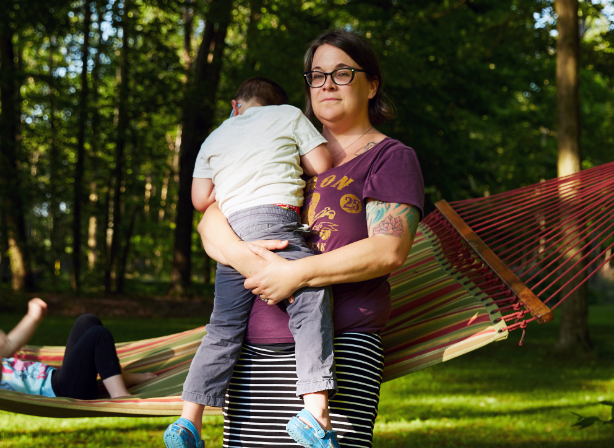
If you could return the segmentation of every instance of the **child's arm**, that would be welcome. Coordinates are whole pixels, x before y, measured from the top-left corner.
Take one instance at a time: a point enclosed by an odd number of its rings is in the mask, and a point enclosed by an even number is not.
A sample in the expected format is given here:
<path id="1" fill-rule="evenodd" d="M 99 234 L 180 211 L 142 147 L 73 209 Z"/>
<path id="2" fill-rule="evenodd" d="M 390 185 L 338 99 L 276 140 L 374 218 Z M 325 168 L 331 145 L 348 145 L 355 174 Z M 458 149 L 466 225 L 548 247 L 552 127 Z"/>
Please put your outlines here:
<path id="1" fill-rule="evenodd" d="M 215 194 L 214 185 L 211 178 L 193 178 L 191 194 L 193 205 L 198 212 L 205 212 L 209 206 L 215 202 Z"/>
<path id="2" fill-rule="evenodd" d="M 305 173 L 310 177 L 319 174 L 332 168 L 332 158 L 327 148 L 327 144 L 321 144 L 303 156 L 300 156 L 301 164 Z"/>
<path id="3" fill-rule="evenodd" d="M 7 335 L 0 331 L 0 357 L 5 358 L 11 356 L 22 348 L 31 338 L 47 310 L 47 304 L 39 298 L 34 298 L 28 302 L 28 313 L 22 319 L 18 325 Z"/>

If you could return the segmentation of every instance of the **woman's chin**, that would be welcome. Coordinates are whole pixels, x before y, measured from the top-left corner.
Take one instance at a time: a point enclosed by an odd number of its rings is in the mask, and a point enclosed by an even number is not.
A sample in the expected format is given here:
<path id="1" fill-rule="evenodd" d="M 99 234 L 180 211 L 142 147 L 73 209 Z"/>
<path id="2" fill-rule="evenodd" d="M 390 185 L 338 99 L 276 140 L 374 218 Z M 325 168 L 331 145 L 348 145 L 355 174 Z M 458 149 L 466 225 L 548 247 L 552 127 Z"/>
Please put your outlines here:
<path id="1" fill-rule="evenodd" d="M 342 111 L 338 110 L 332 110 L 328 109 L 328 110 L 319 111 L 315 113 L 316 116 L 321 123 L 327 126 L 329 126 L 343 120 L 345 115 Z"/>

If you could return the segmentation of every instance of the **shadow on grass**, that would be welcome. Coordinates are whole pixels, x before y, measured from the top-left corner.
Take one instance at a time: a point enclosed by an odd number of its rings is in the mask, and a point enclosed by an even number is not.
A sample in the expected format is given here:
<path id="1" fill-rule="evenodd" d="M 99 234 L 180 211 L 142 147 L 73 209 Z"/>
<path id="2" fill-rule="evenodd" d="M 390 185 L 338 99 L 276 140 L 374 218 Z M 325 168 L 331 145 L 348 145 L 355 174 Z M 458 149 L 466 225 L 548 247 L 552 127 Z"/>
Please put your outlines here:
<path id="1" fill-rule="evenodd" d="M 380 414 L 382 417 L 381 421 L 395 421 L 386 419 L 386 414 L 402 415 L 405 419 L 436 420 L 447 418 L 451 420 L 456 419 L 464 419 L 468 418 L 473 419 L 485 418 L 514 417 L 524 417 L 534 415 L 538 415 L 548 412 L 559 411 L 568 413 L 570 422 L 576 418 L 571 413 L 590 407 L 594 407 L 595 403 L 589 403 L 582 405 L 574 404 L 562 406 L 550 406 L 532 407 L 528 409 L 499 411 L 495 410 L 490 411 L 486 410 L 476 410 L 467 406 L 460 406 L 455 410 L 450 411 L 450 406 L 445 406 L 445 409 L 438 410 L 431 407 L 425 406 L 424 412 L 416 412 L 418 407 L 415 405 L 389 407 L 380 409 Z M 614 439 L 612 442 L 614 447 Z"/>
<path id="2" fill-rule="evenodd" d="M 123 427 L 107 426 L 102 425 L 94 428 L 39 429 L 30 431 L 8 430 L 0 430 L 0 446 L 7 446 L 3 443 L 8 443 L 14 446 L 22 446 L 67 447 L 72 446 L 137 447 L 163 446 L 162 438 L 164 431 L 168 425 L 168 421 L 164 423 L 146 423 Z M 223 422 L 217 423 L 205 423 L 206 429 L 203 435 L 208 447 L 221 446 L 223 434 Z"/>
<path id="3" fill-rule="evenodd" d="M 397 438 L 380 435 L 375 438 L 373 444 L 374 448 L 405 448 L 409 447 L 432 448 L 465 447 L 496 448 L 597 448 L 610 448 L 614 445 L 612 437 L 604 436 L 594 440 L 587 440 L 565 441 L 558 440 L 502 441 L 494 440 L 490 441 L 486 440 L 478 434 L 471 438 L 464 435 L 461 438 L 443 434 L 439 435 L 432 435 L 411 433 L 404 437 Z"/>

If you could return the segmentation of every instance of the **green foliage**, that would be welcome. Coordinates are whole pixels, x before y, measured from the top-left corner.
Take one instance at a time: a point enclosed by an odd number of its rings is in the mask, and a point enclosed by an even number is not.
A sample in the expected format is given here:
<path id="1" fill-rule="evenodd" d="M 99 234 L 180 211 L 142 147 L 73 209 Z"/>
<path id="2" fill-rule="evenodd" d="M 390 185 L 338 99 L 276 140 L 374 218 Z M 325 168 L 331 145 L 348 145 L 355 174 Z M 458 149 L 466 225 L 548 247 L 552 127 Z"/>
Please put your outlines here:
<path id="1" fill-rule="evenodd" d="M 18 165 L 22 179 L 20 195 L 25 203 L 29 251 L 38 283 L 50 291 L 61 290 L 71 269 L 73 196 L 78 125 L 84 6 L 92 11 L 88 81 L 90 89 L 86 110 L 85 158 L 82 251 L 85 292 L 95 292 L 101 289 L 110 232 L 120 232 L 123 250 L 130 241 L 125 274 L 130 279 L 169 281 L 178 192 L 178 162 L 185 83 L 203 36 L 208 2 L 201 0 L 118 1 L 110 0 L 56 2 L 11 0 L 0 22 L 0 29 L 12 31 L 19 76 L 20 94 Z M 385 88 L 396 104 L 398 119 L 381 127 L 382 131 L 417 150 L 427 187 L 427 211 L 441 198 L 452 200 L 497 193 L 556 176 L 556 34 L 552 0 L 385 1 L 357 0 L 300 1 L 294 0 L 234 0 L 215 112 L 216 126 L 228 117 L 229 102 L 241 81 L 256 75 L 271 77 L 286 87 L 293 105 L 303 107 L 303 55 L 308 43 L 328 28 L 350 29 L 366 37 L 381 59 Z M 581 103 L 583 166 L 587 168 L 614 160 L 614 57 L 614 31 L 602 1 L 582 2 Z M 126 16 L 129 22 L 127 141 L 123 171 L 121 206 L 123 216 L 120 228 L 113 228 L 113 189 L 117 135 L 122 32 Z M 211 268 L 196 233 L 193 239 L 193 276 L 198 282 L 208 281 Z M 132 215 L 136 219 L 132 234 L 127 235 Z M 8 247 L 1 225 L 2 248 Z"/>

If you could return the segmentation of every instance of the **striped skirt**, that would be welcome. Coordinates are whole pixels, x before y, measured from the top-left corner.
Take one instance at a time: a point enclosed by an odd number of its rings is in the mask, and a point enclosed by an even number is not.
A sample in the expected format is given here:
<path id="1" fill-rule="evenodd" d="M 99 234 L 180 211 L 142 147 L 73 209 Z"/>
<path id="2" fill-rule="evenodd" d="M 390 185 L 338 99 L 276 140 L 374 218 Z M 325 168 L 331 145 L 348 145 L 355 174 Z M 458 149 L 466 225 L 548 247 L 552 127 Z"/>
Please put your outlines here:
<path id="1" fill-rule="evenodd" d="M 296 397 L 296 362 L 294 350 L 275 351 L 245 344 L 231 380 L 224 409 L 224 447 L 300 447 L 285 431 L 286 423 L 304 407 L 302 400 Z M 338 383 L 338 392 L 330 401 L 330 414 L 333 427 L 337 432 L 341 447 L 371 447 L 374 423 L 377 413 L 384 361 L 382 344 L 379 334 L 346 333 L 334 338 L 336 368 Z"/>

